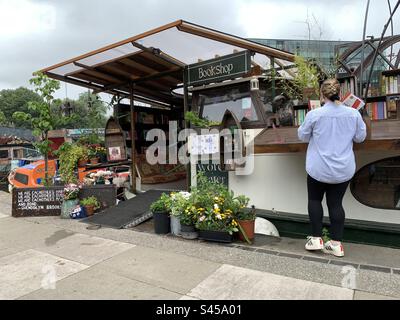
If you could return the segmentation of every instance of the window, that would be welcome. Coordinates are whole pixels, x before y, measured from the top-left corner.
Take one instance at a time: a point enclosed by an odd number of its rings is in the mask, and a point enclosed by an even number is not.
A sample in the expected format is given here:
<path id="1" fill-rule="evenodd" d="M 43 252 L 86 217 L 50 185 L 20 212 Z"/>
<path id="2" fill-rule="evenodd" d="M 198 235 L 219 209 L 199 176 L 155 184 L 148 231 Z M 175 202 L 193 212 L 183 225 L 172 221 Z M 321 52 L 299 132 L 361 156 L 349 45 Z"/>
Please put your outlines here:
<path id="1" fill-rule="evenodd" d="M 18 182 L 25 185 L 28 185 L 29 177 L 27 175 L 23 174 L 17 172 L 15 175 L 14 179 Z"/>
<path id="2" fill-rule="evenodd" d="M 8 150 L 0 150 L 0 158 L 3 159 L 7 159 L 9 158 L 9 154 Z"/>
<path id="3" fill-rule="evenodd" d="M 367 206 L 383 209 L 400 210 L 400 157 L 395 157 L 369 164 L 357 172 L 351 183 L 351 192 L 358 201 Z"/>
<path id="4" fill-rule="evenodd" d="M 250 89 L 250 85 L 247 81 L 246 83 L 230 87 L 231 88 L 219 88 L 207 90 L 200 93 L 198 99 L 200 109 L 201 107 L 202 112 L 201 116 L 215 122 L 221 122 L 226 110 L 231 110 L 241 122 L 252 121 L 259 121 L 255 107 L 252 101 Z"/>

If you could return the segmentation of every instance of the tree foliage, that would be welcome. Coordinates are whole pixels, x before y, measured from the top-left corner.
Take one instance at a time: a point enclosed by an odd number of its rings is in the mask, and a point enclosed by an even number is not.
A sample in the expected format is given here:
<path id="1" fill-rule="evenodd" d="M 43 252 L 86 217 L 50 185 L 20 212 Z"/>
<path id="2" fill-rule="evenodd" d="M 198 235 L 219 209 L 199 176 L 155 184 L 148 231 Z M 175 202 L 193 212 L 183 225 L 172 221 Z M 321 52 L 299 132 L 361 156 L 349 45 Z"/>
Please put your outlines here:
<path id="1" fill-rule="evenodd" d="M 4 120 L 1 124 L 3 125 L 20 127 L 25 128 L 31 128 L 30 122 L 22 121 L 17 120 L 12 117 L 16 111 L 27 113 L 33 112 L 29 110 L 29 102 L 32 101 L 40 102 L 42 100 L 40 96 L 35 92 L 29 89 L 22 87 L 15 89 L 5 89 L 0 91 L 0 111 L 4 116 Z"/>

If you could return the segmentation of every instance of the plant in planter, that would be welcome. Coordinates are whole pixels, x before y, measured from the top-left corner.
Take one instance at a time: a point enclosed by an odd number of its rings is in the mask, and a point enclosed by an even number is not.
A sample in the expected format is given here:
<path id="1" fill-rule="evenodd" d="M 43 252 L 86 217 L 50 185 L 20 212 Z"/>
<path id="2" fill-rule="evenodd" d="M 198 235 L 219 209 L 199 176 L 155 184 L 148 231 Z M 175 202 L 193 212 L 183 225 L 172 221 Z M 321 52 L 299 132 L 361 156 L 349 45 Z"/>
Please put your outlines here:
<path id="1" fill-rule="evenodd" d="M 62 203 L 61 210 L 61 218 L 65 219 L 69 219 L 70 217 L 71 212 L 79 205 L 79 201 L 78 197 L 80 189 L 80 186 L 75 184 L 69 184 L 64 187 L 64 199 Z"/>
<path id="2" fill-rule="evenodd" d="M 246 208 L 249 202 L 249 198 L 243 196 L 239 196 L 233 200 L 237 203 L 237 209 L 235 213 L 235 217 L 238 223 L 239 231 L 239 239 L 248 243 L 251 244 L 254 239 L 255 224 L 256 216 L 256 211 L 254 206 L 250 209 Z"/>
<path id="3" fill-rule="evenodd" d="M 62 180 L 66 183 L 74 183 L 78 180 L 75 174 L 75 169 L 80 159 L 87 159 L 87 152 L 86 148 L 80 145 L 76 144 L 69 143 L 65 143 L 57 150 L 56 154 L 59 159 L 59 169 Z"/>
<path id="4" fill-rule="evenodd" d="M 234 216 L 234 211 L 237 205 L 234 201 L 233 192 L 231 192 L 222 184 L 209 181 L 203 176 L 198 176 L 198 186 L 192 190 L 193 199 L 192 197 L 193 204 L 188 211 L 195 211 L 197 216 L 196 227 L 199 231 L 199 237 L 205 240 L 208 240 L 224 242 L 231 242 L 233 239 L 233 233 L 238 232 L 238 224 Z"/>
<path id="5" fill-rule="evenodd" d="M 163 193 L 160 198 L 156 201 L 151 204 L 150 209 L 153 214 L 155 234 L 168 234 L 170 231 L 170 214 L 171 200 L 169 195 Z"/>
<path id="6" fill-rule="evenodd" d="M 198 114 L 192 111 L 189 111 L 185 113 L 185 120 L 190 122 L 193 126 L 203 128 L 210 128 L 214 126 L 219 126 L 220 124 L 220 122 L 211 121 L 205 118 L 200 118 Z"/>
<path id="7" fill-rule="evenodd" d="M 103 163 L 107 162 L 107 155 L 106 148 L 102 146 L 98 146 L 95 148 L 96 154 L 96 155 L 99 159 L 101 163 Z"/>
<path id="8" fill-rule="evenodd" d="M 100 204 L 98 200 L 95 196 L 90 196 L 92 197 L 85 198 L 80 201 L 81 205 L 85 208 L 87 216 L 91 216 L 94 215 L 95 210 L 96 210 L 100 208 Z"/>
<path id="9" fill-rule="evenodd" d="M 91 164 L 98 164 L 99 160 L 99 156 L 98 158 L 96 147 L 92 146 L 91 146 L 87 148 L 87 153 L 88 159 L 89 159 Z"/>
<path id="10" fill-rule="evenodd" d="M 176 193 L 171 193 L 170 198 L 171 223 L 171 233 L 178 236 L 181 235 L 181 222 L 180 217 L 183 213 L 184 212 L 188 205 L 191 194 L 187 192 L 180 192 Z"/>

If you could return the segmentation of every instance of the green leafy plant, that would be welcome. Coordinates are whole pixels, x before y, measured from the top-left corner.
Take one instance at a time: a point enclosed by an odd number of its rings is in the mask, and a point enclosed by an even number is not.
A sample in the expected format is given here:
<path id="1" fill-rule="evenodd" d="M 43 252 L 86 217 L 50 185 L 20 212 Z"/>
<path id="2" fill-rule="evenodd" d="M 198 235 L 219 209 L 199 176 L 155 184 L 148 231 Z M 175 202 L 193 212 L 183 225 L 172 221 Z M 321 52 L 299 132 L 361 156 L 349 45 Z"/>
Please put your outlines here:
<path id="1" fill-rule="evenodd" d="M 88 160 L 88 153 L 86 147 L 77 144 L 67 143 L 62 144 L 56 153 L 59 159 L 59 171 L 63 182 L 68 183 L 73 183 L 77 182 L 77 178 L 75 174 L 75 169 L 79 160 L 81 159 Z"/>
<path id="2" fill-rule="evenodd" d="M 327 228 L 323 228 L 322 235 L 322 236 L 324 243 L 325 243 L 331 240 L 329 230 Z"/>
<path id="3" fill-rule="evenodd" d="M 95 211 L 96 210 L 100 208 L 100 204 L 98 200 L 95 196 L 90 196 L 92 197 L 88 197 L 81 200 L 80 203 L 83 206 L 94 206 Z"/>
<path id="4" fill-rule="evenodd" d="M 190 111 L 185 113 L 185 120 L 190 122 L 193 126 L 203 128 L 210 128 L 213 126 L 219 126 L 220 124 L 220 122 L 211 121 L 205 118 L 200 118 L 198 114 L 192 111 Z"/>
<path id="5" fill-rule="evenodd" d="M 165 193 L 163 193 L 159 199 L 151 204 L 150 209 L 153 213 L 168 213 L 170 212 L 171 204 L 171 199 L 169 195 Z"/>
<path id="6" fill-rule="evenodd" d="M 310 95 L 314 97 L 319 97 L 319 81 L 320 75 L 317 68 L 303 58 L 299 56 L 295 56 L 295 63 L 297 70 L 293 79 L 289 81 L 281 83 L 285 92 L 290 98 L 294 99 L 298 99 L 302 100 L 304 97 L 305 90 L 311 89 Z"/>

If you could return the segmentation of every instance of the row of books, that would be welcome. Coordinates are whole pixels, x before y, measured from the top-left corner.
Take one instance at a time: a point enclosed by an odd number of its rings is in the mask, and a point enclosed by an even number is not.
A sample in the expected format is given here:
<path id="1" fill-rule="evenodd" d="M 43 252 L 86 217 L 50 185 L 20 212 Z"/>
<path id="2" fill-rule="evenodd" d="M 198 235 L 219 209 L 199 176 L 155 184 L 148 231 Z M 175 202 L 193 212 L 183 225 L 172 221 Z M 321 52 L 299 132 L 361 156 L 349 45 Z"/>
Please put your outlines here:
<path id="1" fill-rule="evenodd" d="M 387 106 L 386 102 L 382 102 L 384 101 L 380 102 L 369 103 L 366 105 L 366 109 L 369 116 L 371 120 L 383 120 L 388 119 L 388 113 Z"/>
<path id="2" fill-rule="evenodd" d="M 340 98 L 342 99 L 348 95 L 350 93 L 355 93 L 356 91 L 356 85 L 355 78 L 347 78 L 349 79 L 340 80 L 340 88 L 341 96 Z"/>
<path id="3" fill-rule="evenodd" d="M 294 126 L 301 126 L 305 119 L 306 115 L 308 111 L 309 110 L 304 109 L 300 109 L 298 110 L 294 110 Z"/>
<path id="4" fill-rule="evenodd" d="M 400 93 L 400 75 L 388 76 L 382 75 L 382 94 L 386 95 L 387 94 L 395 94 Z"/>

